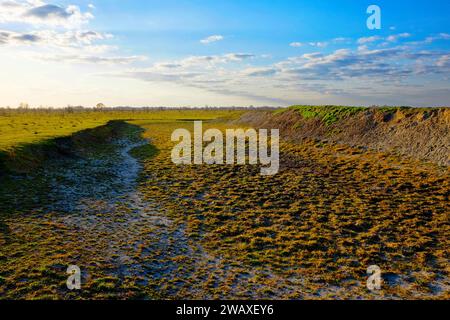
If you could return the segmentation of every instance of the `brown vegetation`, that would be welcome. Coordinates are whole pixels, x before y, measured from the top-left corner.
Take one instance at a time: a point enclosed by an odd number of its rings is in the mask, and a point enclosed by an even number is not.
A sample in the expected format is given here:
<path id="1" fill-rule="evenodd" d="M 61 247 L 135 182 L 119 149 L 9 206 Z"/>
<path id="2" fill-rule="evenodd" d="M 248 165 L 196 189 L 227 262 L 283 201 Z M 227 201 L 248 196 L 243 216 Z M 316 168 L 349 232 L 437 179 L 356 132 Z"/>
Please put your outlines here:
<path id="1" fill-rule="evenodd" d="M 346 144 L 352 146 L 366 147 L 381 151 L 393 151 L 408 156 L 444 165 L 450 165 L 450 108 L 431 108 L 427 109 L 401 108 L 372 108 L 368 109 L 356 108 L 354 112 L 333 122 L 324 121 L 324 117 L 306 112 L 302 109 L 312 107 L 294 107 L 281 112 L 269 112 L 251 111 L 240 118 L 239 123 L 244 123 L 261 128 L 281 128 L 281 137 L 287 140 L 297 142 L 307 139 L 316 139 Z M 327 110 L 326 106 L 317 108 Z M 341 107 L 347 109 L 352 107 Z"/>

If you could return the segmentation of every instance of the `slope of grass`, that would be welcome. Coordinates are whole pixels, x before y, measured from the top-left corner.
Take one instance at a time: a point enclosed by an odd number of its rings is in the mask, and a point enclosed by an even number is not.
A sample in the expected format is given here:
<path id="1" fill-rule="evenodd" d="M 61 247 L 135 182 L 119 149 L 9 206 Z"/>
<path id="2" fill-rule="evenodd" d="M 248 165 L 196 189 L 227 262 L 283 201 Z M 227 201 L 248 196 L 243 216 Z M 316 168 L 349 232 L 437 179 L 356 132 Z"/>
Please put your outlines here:
<path id="1" fill-rule="evenodd" d="M 386 116 L 392 115 L 399 111 L 406 115 L 410 115 L 422 113 L 427 114 L 440 109 L 438 108 L 416 108 L 404 106 L 392 106 L 372 107 L 346 106 L 337 106 L 333 105 L 315 106 L 297 105 L 276 110 L 273 114 L 281 114 L 290 110 L 294 110 L 300 114 L 305 119 L 320 119 L 324 124 L 328 126 L 340 121 L 341 120 L 355 115 L 363 111 L 372 111 L 379 112 Z"/>
<path id="2" fill-rule="evenodd" d="M 303 118 L 308 119 L 314 118 L 321 119 L 326 125 L 330 125 L 337 122 L 342 119 L 349 117 L 367 109 L 368 108 L 362 107 L 333 106 L 293 106 L 287 109 L 290 110 L 295 110 L 301 114 Z"/>

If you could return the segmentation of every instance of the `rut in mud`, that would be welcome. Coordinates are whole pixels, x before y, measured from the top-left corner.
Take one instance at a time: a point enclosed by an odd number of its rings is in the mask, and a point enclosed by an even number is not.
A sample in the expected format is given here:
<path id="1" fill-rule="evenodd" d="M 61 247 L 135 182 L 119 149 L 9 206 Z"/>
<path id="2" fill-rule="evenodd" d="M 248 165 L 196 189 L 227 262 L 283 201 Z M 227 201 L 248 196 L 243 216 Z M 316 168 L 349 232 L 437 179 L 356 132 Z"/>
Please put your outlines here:
<path id="1" fill-rule="evenodd" d="M 93 252 L 97 255 L 101 255 L 103 260 L 108 263 L 110 274 L 123 280 L 123 277 L 140 277 L 140 281 L 144 286 L 150 277 L 164 277 L 174 266 L 167 265 L 166 260 L 187 249 L 187 241 L 182 230 L 173 230 L 172 226 L 173 222 L 165 216 L 151 199 L 144 200 L 137 188 L 139 175 L 142 169 L 139 161 L 129 154 L 131 150 L 144 146 L 148 141 L 142 140 L 137 142 L 124 138 L 113 142 L 114 151 L 100 157 L 76 160 L 70 159 L 64 160 L 65 164 L 55 163 L 55 170 L 47 169 L 47 177 L 52 183 L 52 192 L 48 195 L 54 201 L 45 211 L 56 213 L 52 215 L 52 223 L 62 224 L 77 235 L 78 241 L 70 243 L 83 252 Z M 161 263 L 144 263 L 146 252 L 162 252 Z M 145 239 L 158 240 L 148 247 L 143 245 Z"/>

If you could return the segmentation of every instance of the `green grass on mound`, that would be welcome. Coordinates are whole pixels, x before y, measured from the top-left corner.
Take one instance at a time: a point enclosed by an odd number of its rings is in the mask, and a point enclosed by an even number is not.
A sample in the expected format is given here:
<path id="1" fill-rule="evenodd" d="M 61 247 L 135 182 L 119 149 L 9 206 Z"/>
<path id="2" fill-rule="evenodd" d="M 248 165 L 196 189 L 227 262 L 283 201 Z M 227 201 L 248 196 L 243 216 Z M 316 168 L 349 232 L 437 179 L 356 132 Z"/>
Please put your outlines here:
<path id="1" fill-rule="evenodd" d="M 326 125 L 330 125 L 339 121 L 342 119 L 352 116 L 362 111 L 367 110 L 367 107 L 359 107 L 337 106 L 328 106 L 292 106 L 285 110 L 295 110 L 300 113 L 303 118 L 310 119 L 321 119 Z"/>
<path id="2" fill-rule="evenodd" d="M 353 116 L 363 111 L 372 111 L 379 112 L 385 115 L 385 116 L 394 114 L 400 112 L 406 115 L 410 115 L 420 113 L 424 113 L 428 114 L 441 109 L 436 107 L 431 108 L 419 108 L 404 106 L 386 106 L 374 107 L 350 106 L 339 106 L 331 105 L 317 106 L 295 105 L 290 107 L 276 110 L 273 114 L 281 114 L 288 111 L 293 110 L 297 111 L 304 119 L 320 119 L 324 124 L 328 126 L 338 122 L 343 119 Z"/>

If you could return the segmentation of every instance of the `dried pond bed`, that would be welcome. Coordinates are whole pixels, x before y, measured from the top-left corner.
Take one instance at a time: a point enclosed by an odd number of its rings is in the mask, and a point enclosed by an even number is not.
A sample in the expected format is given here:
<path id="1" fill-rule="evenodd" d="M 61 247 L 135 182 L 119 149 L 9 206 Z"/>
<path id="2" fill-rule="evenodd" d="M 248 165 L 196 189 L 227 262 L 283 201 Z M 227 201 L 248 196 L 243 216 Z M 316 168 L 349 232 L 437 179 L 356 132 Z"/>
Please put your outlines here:
<path id="1" fill-rule="evenodd" d="M 449 169 L 389 155 L 336 145 L 307 141 L 300 145 L 282 144 L 282 170 L 274 177 L 261 177 L 256 166 L 176 166 L 170 162 L 170 133 L 181 125 L 191 129 L 191 124 L 175 122 L 161 123 L 136 121 L 144 130 L 144 140 L 140 137 L 142 130 L 134 126 L 126 126 L 116 138 L 90 147 L 82 144 L 83 156 L 58 159 L 32 174 L 17 177 L 2 186 L 0 228 L 0 298 L 98 299 L 253 298 L 306 299 L 331 298 L 430 298 L 449 299 L 448 241 L 449 237 L 448 213 Z M 366 269 L 369 264 L 378 264 L 384 273 L 383 291 L 372 293 L 365 288 Z M 66 287 L 66 267 L 71 264 L 79 265 L 83 272 L 82 291 L 70 292 Z M 228 124 L 215 122 L 214 127 L 225 128 Z"/>

